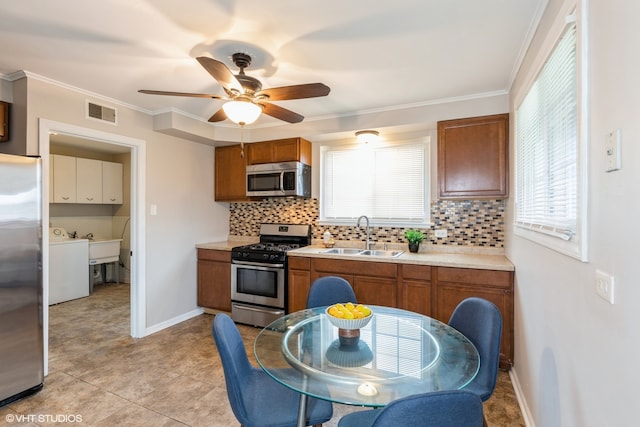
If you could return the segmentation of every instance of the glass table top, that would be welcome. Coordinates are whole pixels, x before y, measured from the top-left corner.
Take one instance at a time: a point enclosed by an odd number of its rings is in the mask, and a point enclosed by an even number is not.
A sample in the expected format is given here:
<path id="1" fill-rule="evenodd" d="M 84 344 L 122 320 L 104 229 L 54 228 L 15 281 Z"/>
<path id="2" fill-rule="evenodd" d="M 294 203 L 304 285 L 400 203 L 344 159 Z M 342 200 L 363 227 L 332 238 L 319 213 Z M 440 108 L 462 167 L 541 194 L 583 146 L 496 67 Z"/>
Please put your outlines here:
<path id="1" fill-rule="evenodd" d="M 283 385 L 308 395 L 339 403 L 374 407 L 383 406 L 393 400 L 410 395 L 430 391 L 462 388 L 474 378 L 479 368 L 479 355 L 472 343 L 458 331 L 443 323 L 423 315 L 395 308 L 376 306 L 369 306 L 373 312 L 373 318 L 366 326 L 356 331 L 340 330 L 329 322 L 324 307 L 309 309 L 293 313 L 276 320 L 261 331 L 256 338 L 254 345 L 255 356 L 262 369 Z"/>

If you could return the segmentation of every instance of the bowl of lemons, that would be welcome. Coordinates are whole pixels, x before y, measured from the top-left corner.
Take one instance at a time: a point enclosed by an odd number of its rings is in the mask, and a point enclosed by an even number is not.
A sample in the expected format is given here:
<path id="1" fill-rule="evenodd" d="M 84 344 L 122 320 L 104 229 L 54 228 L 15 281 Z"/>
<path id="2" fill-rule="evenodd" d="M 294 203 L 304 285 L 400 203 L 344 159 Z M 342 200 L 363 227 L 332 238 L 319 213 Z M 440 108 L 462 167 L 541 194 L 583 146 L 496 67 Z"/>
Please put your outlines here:
<path id="1" fill-rule="evenodd" d="M 355 330 L 362 328 L 367 325 L 373 316 L 371 309 L 365 305 L 348 302 L 346 303 L 339 303 L 329 306 L 326 310 L 326 314 L 328 319 L 332 324 L 340 329 Z"/>

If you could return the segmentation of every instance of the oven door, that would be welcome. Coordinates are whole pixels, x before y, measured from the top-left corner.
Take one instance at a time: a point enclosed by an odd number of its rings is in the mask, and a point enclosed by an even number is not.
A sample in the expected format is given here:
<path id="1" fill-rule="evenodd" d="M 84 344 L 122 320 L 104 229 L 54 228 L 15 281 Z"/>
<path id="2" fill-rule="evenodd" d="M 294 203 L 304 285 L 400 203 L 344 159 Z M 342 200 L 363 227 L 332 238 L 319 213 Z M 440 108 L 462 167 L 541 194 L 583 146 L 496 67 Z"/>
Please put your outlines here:
<path id="1" fill-rule="evenodd" d="M 270 264 L 256 263 L 241 261 L 232 261 L 231 266 L 231 299 L 234 301 L 273 307 L 285 309 L 285 271 L 284 264 Z"/>

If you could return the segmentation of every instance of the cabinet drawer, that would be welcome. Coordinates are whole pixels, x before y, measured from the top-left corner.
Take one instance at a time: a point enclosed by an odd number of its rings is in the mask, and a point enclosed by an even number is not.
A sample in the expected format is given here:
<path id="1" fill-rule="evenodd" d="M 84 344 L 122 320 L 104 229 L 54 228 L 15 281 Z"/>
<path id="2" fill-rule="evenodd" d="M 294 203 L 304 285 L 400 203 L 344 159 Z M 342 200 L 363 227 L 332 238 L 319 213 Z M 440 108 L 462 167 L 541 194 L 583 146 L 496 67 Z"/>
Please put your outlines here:
<path id="1" fill-rule="evenodd" d="M 322 259 L 313 259 L 313 267 L 315 271 L 320 272 L 333 273 L 364 276 L 387 277 L 397 278 L 397 265 L 393 263 L 374 262 L 342 260 Z"/>
<path id="2" fill-rule="evenodd" d="M 230 251 L 215 250 L 205 249 L 198 249 L 198 260 L 208 260 L 215 261 L 230 262 L 231 258 L 231 254 Z"/>
<path id="3" fill-rule="evenodd" d="M 288 266 L 290 269 L 309 270 L 310 268 L 310 260 L 309 258 L 299 257 L 289 257 L 288 260 Z"/>
<path id="4" fill-rule="evenodd" d="M 431 266 L 416 265 L 408 264 L 403 264 L 401 268 L 402 268 L 402 275 L 403 279 L 413 279 L 423 281 L 431 281 Z"/>
<path id="5" fill-rule="evenodd" d="M 448 282 L 474 284 L 505 288 L 511 288 L 512 284 L 512 272 L 508 271 L 502 271 L 488 270 L 439 267 L 438 270 L 438 282 Z"/>

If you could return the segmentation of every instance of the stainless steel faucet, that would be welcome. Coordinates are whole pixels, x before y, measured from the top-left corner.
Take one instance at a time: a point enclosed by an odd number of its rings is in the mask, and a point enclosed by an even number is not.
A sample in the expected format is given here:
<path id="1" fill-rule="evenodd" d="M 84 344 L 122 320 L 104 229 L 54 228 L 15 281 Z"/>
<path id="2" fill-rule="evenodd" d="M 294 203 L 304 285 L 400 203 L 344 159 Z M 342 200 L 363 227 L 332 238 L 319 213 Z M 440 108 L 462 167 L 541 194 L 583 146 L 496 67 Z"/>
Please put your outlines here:
<path id="1" fill-rule="evenodd" d="M 356 227 L 360 227 L 360 222 L 363 217 L 366 221 L 366 239 L 365 250 L 369 250 L 370 248 L 370 225 L 368 217 L 364 215 L 363 215 L 358 218 L 356 225 Z"/>

